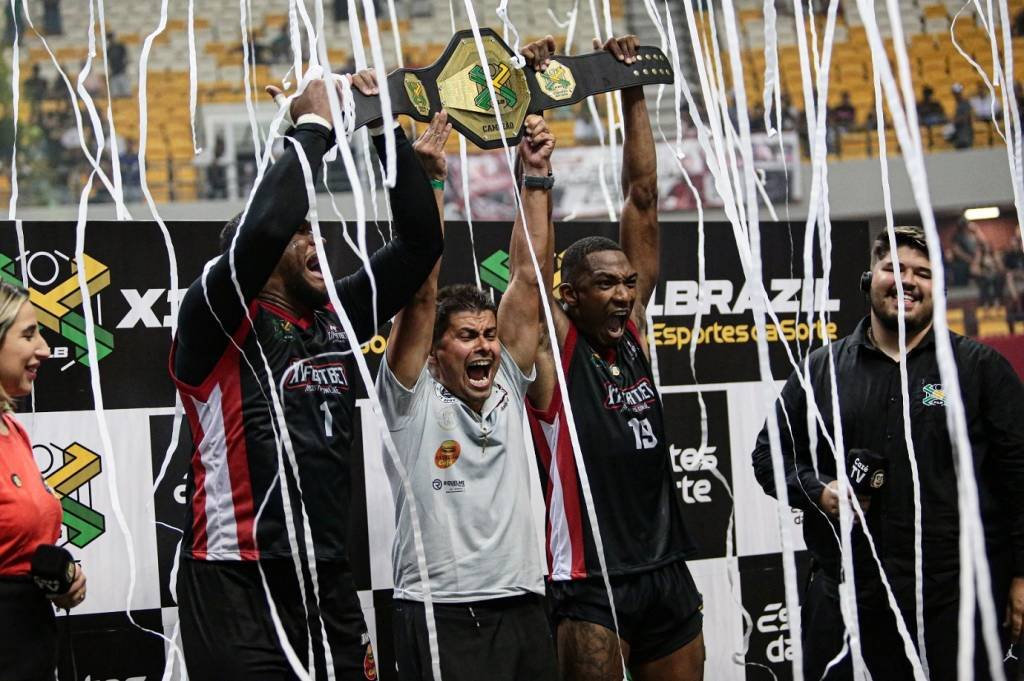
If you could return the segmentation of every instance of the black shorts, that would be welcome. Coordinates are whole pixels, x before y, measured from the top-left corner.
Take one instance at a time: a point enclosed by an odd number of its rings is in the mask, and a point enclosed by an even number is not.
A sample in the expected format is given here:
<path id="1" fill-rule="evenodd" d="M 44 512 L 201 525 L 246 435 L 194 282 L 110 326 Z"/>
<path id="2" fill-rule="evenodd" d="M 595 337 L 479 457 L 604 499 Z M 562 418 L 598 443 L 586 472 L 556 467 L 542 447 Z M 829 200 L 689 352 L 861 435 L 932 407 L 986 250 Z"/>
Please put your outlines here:
<path id="1" fill-rule="evenodd" d="M 13 681 L 53 679 L 57 663 L 57 636 L 55 612 L 52 604 L 30 578 L 12 578 L 0 578 L 0 679 Z"/>
<path id="2" fill-rule="evenodd" d="M 630 645 L 630 662 L 645 662 L 660 659 L 678 650 L 696 638 L 702 630 L 702 598 L 685 563 L 680 561 L 646 572 L 610 578 L 618 620 L 620 638 Z M 556 624 L 564 619 L 594 623 L 614 631 L 614 625 L 605 586 L 601 577 L 589 577 L 581 580 L 549 582 L 549 592 L 553 619 Z"/>
<path id="3" fill-rule="evenodd" d="M 441 672 L 444 681 L 520 681 L 526 679 L 533 681 L 558 681 L 554 643 L 542 599 L 539 595 L 530 595 L 460 604 L 434 604 Z M 424 603 L 397 599 L 393 603 L 393 624 L 399 681 L 433 681 L 427 634 Z"/>
<path id="4" fill-rule="evenodd" d="M 178 580 L 179 619 L 187 669 L 191 681 L 262 680 L 283 680 L 296 678 L 279 642 L 257 566 L 254 562 L 218 562 L 181 559 Z M 307 621 L 293 563 L 289 560 L 271 560 L 261 562 L 277 611 L 290 643 L 303 666 L 307 666 L 309 643 L 307 628 L 312 635 L 316 679 L 327 679 L 320 617 L 330 646 L 336 678 L 340 681 L 372 681 L 377 675 L 366 625 L 348 566 L 343 563 L 317 563 L 320 608 L 315 607 L 309 574 L 304 575 L 309 616 Z"/>

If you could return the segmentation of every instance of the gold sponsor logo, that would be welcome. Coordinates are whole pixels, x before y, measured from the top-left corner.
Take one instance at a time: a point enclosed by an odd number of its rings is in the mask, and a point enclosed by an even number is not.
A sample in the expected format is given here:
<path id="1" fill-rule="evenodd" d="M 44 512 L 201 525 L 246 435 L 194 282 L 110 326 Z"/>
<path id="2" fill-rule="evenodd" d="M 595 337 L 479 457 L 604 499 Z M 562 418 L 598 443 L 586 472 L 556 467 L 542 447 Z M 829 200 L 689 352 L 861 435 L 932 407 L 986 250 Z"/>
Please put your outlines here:
<path id="1" fill-rule="evenodd" d="M 570 69 L 556 60 L 551 60 L 546 70 L 538 74 L 538 82 L 543 92 L 553 99 L 560 101 L 571 98 L 576 88 L 576 82 Z"/>
<path id="2" fill-rule="evenodd" d="M 456 440 L 445 440 L 440 446 L 435 453 L 434 461 L 437 467 L 443 469 L 449 468 L 455 464 L 459 457 L 461 452 L 461 446 Z"/>
<path id="3" fill-rule="evenodd" d="M 429 115 L 430 106 L 426 91 L 423 84 L 417 75 L 407 71 L 404 78 L 404 85 L 409 98 L 415 109 L 420 115 L 425 117 Z"/>

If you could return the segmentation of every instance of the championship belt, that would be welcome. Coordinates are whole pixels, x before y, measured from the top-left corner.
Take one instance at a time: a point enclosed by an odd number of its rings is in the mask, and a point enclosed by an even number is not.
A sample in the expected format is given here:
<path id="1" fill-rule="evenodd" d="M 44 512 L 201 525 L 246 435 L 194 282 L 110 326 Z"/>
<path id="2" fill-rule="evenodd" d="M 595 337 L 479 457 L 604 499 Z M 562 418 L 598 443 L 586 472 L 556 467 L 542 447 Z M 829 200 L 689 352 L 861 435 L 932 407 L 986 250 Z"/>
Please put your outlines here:
<path id="1" fill-rule="evenodd" d="M 661 50 L 654 47 L 640 46 L 634 64 L 626 64 L 605 50 L 577 56 L 553 55 L 545 72 L 535 72 L 529 66 L 517 70 L 511 63 L 514 53 L 494 30 L 482 27 L 480 33 L 507 141 L 510 146 L 519 143 L 526 115 L 574 104 L 590 96 L 636 86 L 673 83 L 673 70 L 669 60 Z M 487 77 L 479 61 L 477 46 L 470 29 L 456 33 L 439 59 L 430 66 L 416 69 L 401 68 L 390 73 L 386 80 L 393 115 L 404 114 L 418 121 L 429 122 L 434 114 L 444 108 L 452 126 L 481 149 L 502 148 L 497 118 L 487 85 Z M 355 129 L 381 118 L 381 106 L 379 96 L 367 97 L 354 88 Z"/>

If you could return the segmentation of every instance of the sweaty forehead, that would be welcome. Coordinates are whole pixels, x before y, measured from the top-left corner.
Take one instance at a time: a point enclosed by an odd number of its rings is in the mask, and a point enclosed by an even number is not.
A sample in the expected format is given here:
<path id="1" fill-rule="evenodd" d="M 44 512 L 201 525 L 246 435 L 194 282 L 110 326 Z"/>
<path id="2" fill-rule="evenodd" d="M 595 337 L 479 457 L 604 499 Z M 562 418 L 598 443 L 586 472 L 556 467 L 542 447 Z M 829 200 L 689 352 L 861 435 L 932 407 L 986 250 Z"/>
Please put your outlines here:
<path id="1" fill-rule="evenodd" d="M 900 263 L 901 267 L 924 268 L 930 269 L 931 264 L 927 254 L 914 247 L 902 245 L 897 249 L 897 256 Z M 887 254 L 879 261 L 881 265 L 890 265 L 892 261 L 891 254 Z"/>
<path id="2" fill-rule="evenodd" d="M 623 251 L 615 250 L 603 250 L 588 254 L 584 260 L 584 271 L 592 275 L 600 272 L 613 274 L 621 276 L 629 276 L 634 272 L 631 264 Z"/>
<path id="3" fill-rule="evenodd" d="M 451 314 L 449 318 L 449 327 L 456 331 L 467 328 L 475 330 L 482 331 L 496 326 L 496 316 L 494 312 L 490 310 L 482 310 L 480 311 L 460 311 Z"/>

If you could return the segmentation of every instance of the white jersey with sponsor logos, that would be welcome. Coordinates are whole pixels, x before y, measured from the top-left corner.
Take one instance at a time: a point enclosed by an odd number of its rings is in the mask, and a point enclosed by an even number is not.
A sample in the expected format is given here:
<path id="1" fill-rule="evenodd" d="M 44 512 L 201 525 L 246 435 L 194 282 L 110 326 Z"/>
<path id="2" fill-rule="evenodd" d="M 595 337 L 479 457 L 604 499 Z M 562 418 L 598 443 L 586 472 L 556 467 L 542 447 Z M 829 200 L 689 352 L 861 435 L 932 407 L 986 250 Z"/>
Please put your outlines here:
<path id="1" fill-rule="evenodd" d="M 531 454 L 526 446 L 524 428 L 524 397 L 533 376 L 525 376 L 503 347 L 492 393 L 479 415 L 436 381 L 425 367 L 411 391 L 399 383 L 386 363 L 382 361 L 376 382 L 386 420 L 397 450 L 410 477 L 421 529 L 433 601 L 454 603 L 476 601 L 531 593 L 543 594 L 545 569 L 538 544 L 530 501 Z M 424 600 L 406 495 L 400 477 L 385 452 L 385 466 L 395 501 L 397 526 L 393 551 L 395 598 Z"/>

